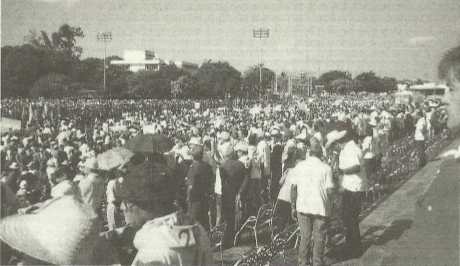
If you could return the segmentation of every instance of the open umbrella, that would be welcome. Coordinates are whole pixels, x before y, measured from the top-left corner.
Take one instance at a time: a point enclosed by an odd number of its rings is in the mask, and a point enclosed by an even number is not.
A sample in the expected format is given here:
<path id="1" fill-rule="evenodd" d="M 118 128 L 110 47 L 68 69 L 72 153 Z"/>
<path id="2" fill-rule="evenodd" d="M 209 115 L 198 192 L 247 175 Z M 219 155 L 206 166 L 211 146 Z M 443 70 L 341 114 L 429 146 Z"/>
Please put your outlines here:
<path id="1" fill-rule="evenodd" d="M 163 153 L 170 150 L 173 146 L 172 141 L 167 138 L 159 134 L 155 133 L 156 134 L 140 134 L 132 138 L 125 144 L 125 148 L 126 148 L 134 152 L 155 153 Z"/>
<path id="2" fill-rule="evenodd" d="M 121 147 L 117 147 L 112 149 L 111 149 L 97 156 L 98 165 L 99 169 L 104 170 L 109 170 L 119 166 L 129 161 L 135 154 L 135 153 L 125 148 Z"/>

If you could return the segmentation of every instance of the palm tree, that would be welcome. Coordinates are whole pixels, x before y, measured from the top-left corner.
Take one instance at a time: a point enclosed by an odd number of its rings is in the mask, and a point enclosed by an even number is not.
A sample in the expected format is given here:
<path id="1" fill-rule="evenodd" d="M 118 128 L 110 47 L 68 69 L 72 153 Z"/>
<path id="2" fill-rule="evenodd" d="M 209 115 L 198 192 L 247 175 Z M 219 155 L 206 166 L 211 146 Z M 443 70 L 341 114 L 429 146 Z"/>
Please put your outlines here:
<path id="1" fill-rule="evenodd" d="M 28 36 L 24 37 L 26 41 L 35 47 L 40 48 L 46 48 L 59 51 L 62 51 L 72 56 L 76 57 L 80 57 L 82 50 L 81 46 L 76 46 L 76 37 L 83 38 L 84 36 L 83 32 L 80 27 L 72 27 L 67 24 L 60 25 L 59 31 L 52 33 L 50 40 L 49 35 L 44 31 L 41 31 L 41 35 L 39 37 L 35 30 L 31 30 Z"/>

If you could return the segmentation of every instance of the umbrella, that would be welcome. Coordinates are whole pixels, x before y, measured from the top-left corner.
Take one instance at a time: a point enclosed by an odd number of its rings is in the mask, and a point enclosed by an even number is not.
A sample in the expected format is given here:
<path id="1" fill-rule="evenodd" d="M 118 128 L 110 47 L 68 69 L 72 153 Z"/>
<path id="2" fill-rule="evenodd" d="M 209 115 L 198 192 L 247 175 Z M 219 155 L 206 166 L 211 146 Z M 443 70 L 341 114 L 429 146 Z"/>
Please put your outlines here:
<path id="1" fill-rule="evenodd" d="M 132 138 L 125 144 L 125 148 L 126 148 L 134 152 L 156 153 L 163 153 L 170 150 L 173 146 L 171 141 L 167 138 L 159 134 L 155 133 L 156 134 L 139 134 Z"/>
<path id="2" fill-rule="evenodd" d="M 125 148 L 121 147 L 116 147 L 98 155 L 97 158 L 99 169 L 104 170 L 109 170 L 113 168 L 117 167 L 129 161 L 135 154 L 135 153 Z"/>

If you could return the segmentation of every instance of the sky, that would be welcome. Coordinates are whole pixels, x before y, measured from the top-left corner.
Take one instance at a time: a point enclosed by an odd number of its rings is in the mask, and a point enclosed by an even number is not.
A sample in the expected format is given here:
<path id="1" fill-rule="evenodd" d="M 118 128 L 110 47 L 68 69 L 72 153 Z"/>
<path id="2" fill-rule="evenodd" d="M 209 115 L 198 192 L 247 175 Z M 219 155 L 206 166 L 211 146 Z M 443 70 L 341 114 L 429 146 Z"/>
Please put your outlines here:
<path id="1" fill-rule="evenodd" d="M 373 71 L 379 76 L 414 79 L 418 78 L 436 81 L 438 63 L 445 51 L 460 44 L 460 0 L 454 0 L 282 0 L 232 0 L 44 0 L 1 0 L 1 46 L 25 44 L 24 38 L 30 30 L 45 31 L 50 35 L 65 23 L 75 27 L 81 27 L 85 36 L 76 43 L 83 48 L 82 58 L 95 57 L 104 58 L 104 44 L 97 41 L 97 32 L 112 31 L 113 39 L 107 45 L 107 56 L 116 55 L 123 57 L 123 50 L 152 50 L 158 58 L 169 60 L 181 60 L 200 64 L 206 60 L 227 61 L 241 72 L 261 62 L 261 47 L 263 64 L 276 72 L 311 72 L 318 77 L 322 73 L 332 70 L 348 71 L 354 76 L 365 71 Z M 270 28 L 270 37 L 262 40 L 253 37 L 252 29 Z"/>

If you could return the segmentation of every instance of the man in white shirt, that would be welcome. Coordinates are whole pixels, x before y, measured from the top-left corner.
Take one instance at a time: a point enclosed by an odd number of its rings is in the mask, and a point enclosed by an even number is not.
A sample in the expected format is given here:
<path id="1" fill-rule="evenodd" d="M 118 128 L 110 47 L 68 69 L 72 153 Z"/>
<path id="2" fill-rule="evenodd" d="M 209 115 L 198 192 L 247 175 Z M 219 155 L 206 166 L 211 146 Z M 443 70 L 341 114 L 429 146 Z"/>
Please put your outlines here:
<path id="1" fill-rule="evenodd" d="M 312 235 L 314 236 L 313 266 L 324 265 L 323 258 L 326 236 L 330 213 L 330 209 L 329 198 L 333 191 L 334 186 L 332 178 L 332 170 L 330 166 L 320 160 L 322 156 L 322 147 L 316 138 L 312 137 L 310 141 L 311 143 L 310 157 L 303 161 L 297 164 L 293 171 L 291 194 L 291 204 L 293 216 L 296 214 L 299 223 L 301 235 L 301 239 L 298 258 L 299 265 L 308 265 L 308 252 Z"/>
<path id="2" fill-rule="evenodd" d="M 361 202 L 362 194 L 368 189 L 368 184 L 364 169 L 363 154 L 361 150 L 353 140 L 351 136 L 351 131 L 347 129 L 347 134 L 339 141 L 338 145 L 341 150 L 339 157 L 339 169 L 343 174 L 341 184 L 341 190 L 343 190 L 342 199 L 342 211 L 343 221 L 346 228 L 345 241 L 346 247 L 347 249 L 345 255 L 349 256 L 352 258 L 357 257 L 361 255 L 362 249 L 359 227 L 359 215 L 361 212 Z"/>
<path id="3" fill-rule="evenodd" d="M 414 138 L 417 144 L 417 151 L 418 159 L 417 163 L 420 168 L 426 165 L 425 146 L 426 137 L 427 129 L 427 125 L 426 120 L 421 110 L 418 110 L 415 115 L 415 119 L 416 121 Z"/>

